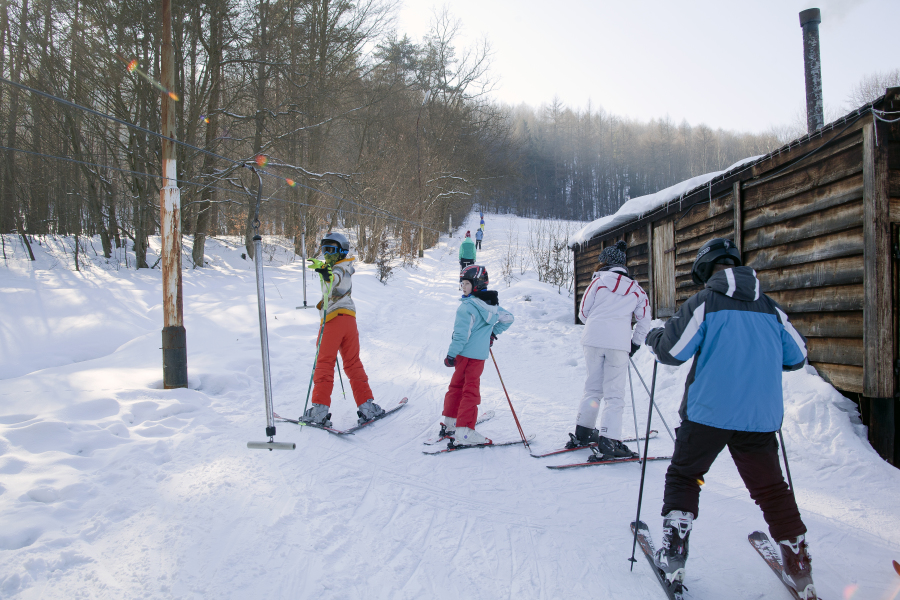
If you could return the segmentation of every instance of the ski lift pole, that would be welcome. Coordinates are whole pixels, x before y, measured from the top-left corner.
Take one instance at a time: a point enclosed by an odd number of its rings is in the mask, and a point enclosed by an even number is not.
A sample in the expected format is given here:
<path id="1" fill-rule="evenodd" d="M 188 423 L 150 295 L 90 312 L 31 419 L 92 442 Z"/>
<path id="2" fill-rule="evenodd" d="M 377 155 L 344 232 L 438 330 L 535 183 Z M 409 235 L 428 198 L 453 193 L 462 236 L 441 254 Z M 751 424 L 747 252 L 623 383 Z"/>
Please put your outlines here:
<path id="1" fill-rule="evenodd" d="M 267 425 L 266 434 L 269 438 L 268 442 L 248 442 L 247 447 L 251 449 L 286 450 L 293 450 L 297 447 L 295 443 L 282 443 L 273 441 L 276 431 L 274 419 L 269 353 L 267 333 L 267 327 L 261 240 L 259 232 L 259 214 L 262 191 L 262 182 L 260 174 L 253 168 L 249 167 L 256 175 L 258 179 L 258 190 L 255 214 L 253 223 L 254 235 L 253 239 L 254 251 L 254 261 L 256 277 L 263 375 Z"/>

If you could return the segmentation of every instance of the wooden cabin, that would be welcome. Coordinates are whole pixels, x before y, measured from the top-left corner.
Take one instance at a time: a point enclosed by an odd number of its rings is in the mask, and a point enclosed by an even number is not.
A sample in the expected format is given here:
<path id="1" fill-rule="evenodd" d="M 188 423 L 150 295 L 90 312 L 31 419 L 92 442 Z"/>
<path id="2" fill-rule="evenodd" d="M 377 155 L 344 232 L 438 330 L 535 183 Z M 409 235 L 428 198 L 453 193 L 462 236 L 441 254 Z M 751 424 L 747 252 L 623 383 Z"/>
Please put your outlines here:
<path id="1" fill-rule="evenodd" d="M 765 293 L 777 301 L 808 341 L 809 363 L 831 384 L 858 404 L 873 447 L 888 461 L 900 467 L 900 410 L 898 406 L 900 367 L 900 318 L 900 127 L 900 109 L 900 88 L 889 88 L 881 98 L 765 156 L 732 169 L 645 214 L 607 228 L 599 227 L 585 242 L 575 245 L 575 322 L 582 294 L 589 284 L 601 249 L 623 239 L 628 245 L 626 266 L 650 296 L 654 318 L 669 318 L 685 300 L 701 289 L 691 281 L 691 265 L 700 246 L 713 237 L 734 239 L 746 265 L 756 269 Z"/>

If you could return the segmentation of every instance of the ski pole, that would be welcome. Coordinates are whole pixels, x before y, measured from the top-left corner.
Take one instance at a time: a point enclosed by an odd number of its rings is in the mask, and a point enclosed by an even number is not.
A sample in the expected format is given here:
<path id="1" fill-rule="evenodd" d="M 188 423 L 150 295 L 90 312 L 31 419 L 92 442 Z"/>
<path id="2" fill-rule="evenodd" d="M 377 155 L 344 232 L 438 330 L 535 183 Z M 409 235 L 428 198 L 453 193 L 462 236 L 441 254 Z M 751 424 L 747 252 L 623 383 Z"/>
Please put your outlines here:
<path id="1" fill-rule="evenodd" d="M 630 559 L 631 565 L 631 569 L 633 572 L 633 566 L 636 561 L 635 556 L 638 526 L 640 515 L 646 468 L 650 433 L 650 429 L 653 410 L 655 386 L 656 380 L 658 362 L 654 361 L 654 365 L 652 379 L 650 395 L 650 405 L 648 413 L 647 430 L 645 440 L 644 456 L 642 462 L 642 468 L 637 509 L 637 514 L 635 520 L 633 544 L 632 555 Z"/>
<path id="2" fill-rule="evenodd" d="M 314 361 L 310 377 L 307 396 L 303 412 L 305 415 L 308 405 L 313 383 L 315 369 L 317 362 L 324 330 L 325 320 L 325 314 L 327 313 L 328 303 L 331 292 L 331 285 L 325 286 L 325 291 L 323 301 L 323 315 L 321 318 L 320 330 L 319 330 Z"/>
<path id="3" fill-rule="evenodd" d="M 633 380 L 631 372 L 631 367 L 629 364 L 628 376 L 629 374 L 629 386 L 631 391 L 632 405 L 632 409 L 634 420 L 635 441 L 638 452 L 640 452 L 639 441 L 639 436 L 637 419 L 636 415 L 635 400 L 633 388 Z"/>
<path id="4" fill-rule="evenodd" d="M 346 400 L 346 395 L 342 377 L 341 370 L 341 366 L 339 360 L 340 359 L 336 357 L 336 366 L 339 376 L 339 378 L 341 386 L 343 398 Z"/>
<path id="5" fill-rule="evenodd" d="M 655 406 L 656 410 L 659 417 L 663 423 L 674 444 L 675 440 L 675 437 L 672 432 L 664 418 L 658 406 Z M 647 388 L 646 384 L 643 379 L 638 370 L 631 357 L 629 357 L 630 362 L 634 369 L 646 392 L 652 396 L 650 389 Z M 654 363 L 654 371 L 656 368 L 656 363 Z"/>
<path id="6" fill-rule="evenodd" d="M 778 433 L 785 465 L 785 468 L 789 486 L 793 495 L 795 496 L 795 503 L 796 501 L 796 497 L 794 492 L 794 488 L 791 477 L 784 441 L 781 428 L 779 428 Z"/>
<path id="7" fill-rule="evenodd" d="M 530 447 L 523 431 L 512 404 L 501 375 L 495 358 L 494 357 L 491 349 L 489 349 L 490 354 L 493 361 L 503 388 L 509 403 L 516 424 L 524 445 L 530 451 Z"/>

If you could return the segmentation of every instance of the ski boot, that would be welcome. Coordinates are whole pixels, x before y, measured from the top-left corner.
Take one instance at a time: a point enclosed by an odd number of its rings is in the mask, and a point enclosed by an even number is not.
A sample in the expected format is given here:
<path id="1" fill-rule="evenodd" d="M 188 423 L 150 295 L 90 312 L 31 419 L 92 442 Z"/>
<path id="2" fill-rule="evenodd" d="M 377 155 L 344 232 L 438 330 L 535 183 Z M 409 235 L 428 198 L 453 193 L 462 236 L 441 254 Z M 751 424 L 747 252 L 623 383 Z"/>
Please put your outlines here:
<path id="1" fill-rule="evenodd" d="M 490 439 L 485 437 L 472 428 L 462 427 L 457 427 L 451 439 L 451 446 L 491 445 L 493 443 Z"/>
<path id="2" fill-rule="evenodd" d="M 685 564 L 688 557 L 688 544 L 693 518 L 692 513 L 672 510 L 664 517 L 663 528 L 663 535 L 661 547 L 654 556 L 654 563 L 664 576 L 669 588 L 675 593 L 682 592 L 685 573 Z"/>
<path id="3" fill-rule="evenodd" d="M 595 455 L 601 455 L 603 460 L 626 458 L 638 458 L 639 455 L 633 452 L 621 441 L 608 438 L 604 436 L 599 436 L 599 440 L 595 449 Z"/>
<path id="4" fill-rule="evenodd" d="M 330 407 L 324 405 L 313 403 L 298 420 L 307 423 L 324 427 L 330 427 L 333 423 L 330 421 L 331 415 L 329 411 Z"/>
<path id="5" fill-rule="evenodd" d="M 385 411 L 378 405 L 374 403 L 372 399 L 370 399 L 358 406 L 357 413 L 359 417 L 358 424 L 362 425 L 362 424 L 372 420 L 385 414 Z"/>
<path id="6" fill-rule="evenodd" d="M 816 600 L 816 594 L 811 574 L 811 559 L 808 552 L 808 547 L 805 541 L 805 534 L 796 537 L 779 541 L 779 546 L 781 550 L 783 570 L 782 575 L 784 582 L 796 591 L 797 595 L 803 600 Z"/>
<path id="7" fill-rule="evenodd" d="M 456 418 L 444 416 L 442 414 L 441 420 L 441 424 L 440 437 L 452 437 L 456 430 Z"/>
<path id="8" fill-rule="evenodd" d="M 587 446 L 592 443 L 596 444 L 600 438 L 599 431 L 596 429 L 592 429 L 584 426 L 576 425 L 575 434 L 569 433 L 570 441 L 566 443 L 565 447 L 568 449 L 572 449 Z"/>

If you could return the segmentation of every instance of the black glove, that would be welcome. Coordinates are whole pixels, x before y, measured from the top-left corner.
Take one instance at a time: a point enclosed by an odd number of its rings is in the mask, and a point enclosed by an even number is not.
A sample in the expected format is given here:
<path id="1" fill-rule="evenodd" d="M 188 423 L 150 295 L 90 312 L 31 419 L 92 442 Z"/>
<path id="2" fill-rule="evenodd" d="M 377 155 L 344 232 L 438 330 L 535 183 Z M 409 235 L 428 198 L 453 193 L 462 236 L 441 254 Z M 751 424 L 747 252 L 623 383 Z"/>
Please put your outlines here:
<path id="1" fill-rule="evenodd" d="M 664 327 L 659 327 L 651 330 L 647 335 L 645 342 L 645 344 L 652 347 L 656 345 L 661 338 L 664 332 Z"/>
<path id="2" fill-rule="evenodd" d="M 455 367 L 456 361 L 456 357 L 452 357 L 448 355 L 444 358 L 444 362 L 445 366 L 450 367 Z"/>
<path id="3" fill-rule="evenodd" d="M 320 273 L 322 277 L 325 282 L 331 282 L 331 268 L 326 265 L 322 267 L 315 269 L 316 272 Z"/>
<path id="4" fill-rule="evenodd" d="M 495 340 L 499 339 L 498 338 L 494 333 L 491 333 L 490 338 L 490 347 L 492 347 Z"/>
<path id="5" fill-rule="evenodd" d="M 631 345 L 631 350 L 629 354 L 629 357 L 633 357 L 635 353 L 639 350 L 641 346 L 637 344 L 635 344 L 632 340 Z"/>

